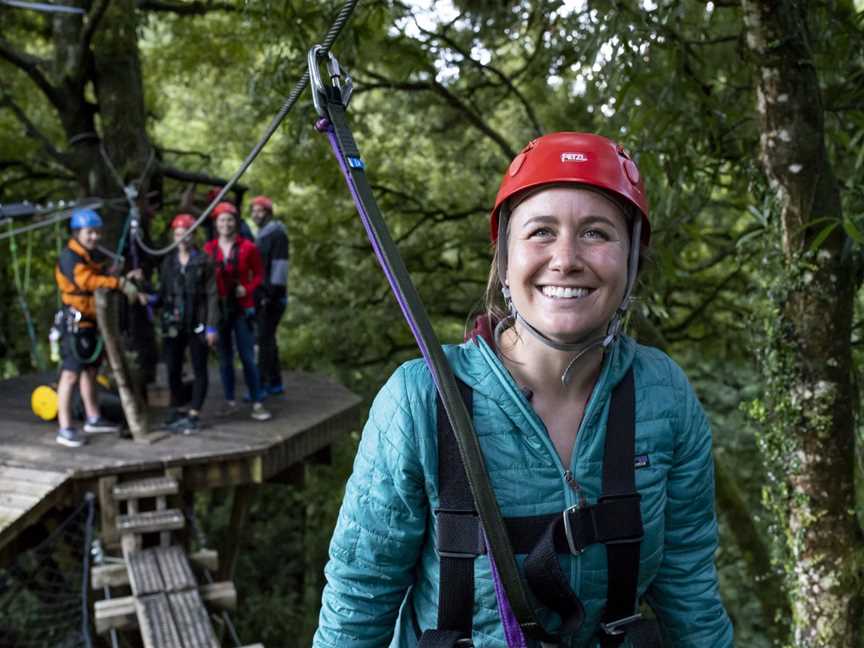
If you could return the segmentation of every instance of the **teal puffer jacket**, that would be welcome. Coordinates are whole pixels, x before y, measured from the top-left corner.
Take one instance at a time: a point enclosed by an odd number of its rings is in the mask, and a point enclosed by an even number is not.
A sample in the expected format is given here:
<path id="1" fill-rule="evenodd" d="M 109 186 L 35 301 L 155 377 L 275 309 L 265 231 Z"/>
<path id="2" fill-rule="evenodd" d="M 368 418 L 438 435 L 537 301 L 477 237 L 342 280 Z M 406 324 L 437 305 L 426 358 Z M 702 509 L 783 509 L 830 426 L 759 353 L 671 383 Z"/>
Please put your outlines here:
<path id="1" fill-rule="evenodd" d="M 368 647 L 409 647 L 417 645 L 413 615 L 421 629 L 436 628 L 439 566 L 435 545 L 436 521 L 432 511 L 438 506 L 436 422 L 436 395 L 430 373 L 421 360 L 401 365 L 375 398 L 362 438 L 331 544 L 321 611 L 314 645 L 321 648 Z M 647 465 L 635 471 L 645 533 L 641 548 L 639 587 L 660 619 L 668 646 L 676 648 L 723 648 L 732 646 L 732 628 L 719 597 L 714 558 L 717 542 L 710 429 L 703 411 L 681 369 L 666 354 L 622 337 L 605 357 L 601 373 L 586 409 L 569 468 L 590 504 L 600 495 L 605 430 L 611 392 L 632 364 L 636 387 L 636 455 L 647 455 Z M 473 419 L 496 496 L 505 517 L 543 515 L 577 504 L 577 494 L 565 479 L 565 470 L 544 426 L 500 360 L 481 339 L 444 349 L 456 375 L 474 390 Z M 607 590 L 605 547 L 595 544 L 578 556 L 560 555 L 562 565 L 585 608 L 587 622 L 569 645 L 580 648 L 592 648 Z M 475 559 L 474 643 L 478 647 L 506 648 L 487 555 Z M 547 614 L 547 627 L 554 628 L 558 618 Z"/>

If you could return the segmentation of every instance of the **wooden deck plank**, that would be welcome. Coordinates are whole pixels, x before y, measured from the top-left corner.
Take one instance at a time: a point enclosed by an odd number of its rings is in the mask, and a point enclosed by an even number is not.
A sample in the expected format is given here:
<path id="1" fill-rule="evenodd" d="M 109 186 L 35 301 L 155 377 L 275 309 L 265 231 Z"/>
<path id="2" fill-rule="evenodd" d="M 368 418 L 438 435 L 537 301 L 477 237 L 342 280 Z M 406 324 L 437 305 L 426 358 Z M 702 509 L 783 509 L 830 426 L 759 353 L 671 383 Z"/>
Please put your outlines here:
<path id="1" fill-rule="evenodd" d="M 117 484 L 113 489 L 113 498 L 116 500 L 127 500 L 132 498 L 153 497 L 157 497 L 163 495 L 173 495 L 179 493 L 179 485 L 175 479 L 163 476 L 143 479 Z"/>
<path id="2" fill-rule="evenodd" d="M 185 519 L 181 511 L 174 509 L 170 509 L 163 511 L 150 511 L 117 516 L 117 528 L 121 535 L 134 533 L 138 534 L 169 530 L 179 530 L 185 526 Z"/>
<path id="3" fill-rule="evenodd" d="M 64 481 L 67 475 L 67 471 L 49 471 L 19 466 L 4 462 L 0 464 L 0 481 L 21 482 L 36 485 L 55 486 Z"/>
<path id="4" fill-rule="evenodd" d="M 41 470 L 17 466 L 5 462 L 0 464 L 0 489 L 0 550 L 5 546 L 19 533 L 37 520 L 56 503 L 59 498 L 63 488 L 70 476 L 68 472 Z"/>
<path id="5" fill-rule="evenodd" d="M 197 582 L 191 568 L 189 560 L 182 549 L 177 546 L 171 546 L 158 548 L 152 550 L 156 557 L 164 583 L 164 591 L 178 591 L 197 587 Z"/>
<path id="6" fill-rule="evenodd" d="M 142 638 L 145 648 L 184 648 L 171 612 L 167 596 L 163 593 L 152 595 L 135 599 L 135 607 Z"/>
<path id="7" fill-rule="evenodd" d="M 219 648 L 219 644 L 214 631 L 208 614 L 197 590 L 193 589 L 180 592 L 174 592 L 168 595 L 169 602 L 183 645 L 187 648 Z"/>
<path id="8" fill-rule="evenodd" d="M 87 445 L 80 448 L 67 448 L 55 443 L 56 423 L 38 420 L 29 409 L 29 393 L 39 384 L 49 384 L 57 378 L 53 371 L 0 381 L 0 482 L 0 493 L 40 496 L 40 485 L 48 486 L 48 494 L 21 516 L 15 507 L 28 503 L 14 498 L 6 499 L 0 514 L 0 561 L 11 548 L 11 542 L 26 528 L 57 503 L 78 501 L 82 492 L 98 490 L 98 478 L 110 476 L 125 478 L 156 473 L 175 467 L 184 469 L 184 489 L 192 490 L 260 482 L 280 473 L 351 431 L 359 428 L 361 399 L 327 377 L 300 372 L 285 372 L 283 379 L 287 395 L 267 400 L 267 406 L 275 416 L 268 422 L 253 421 L 246 406 L 236 415 L 220 418 L 212 414 L 221 404 L 221 394 L 214 389 L 204 405 L 202 419 L 207 427 L 194 435 L 174 435 L 151 445 L 143 445 L 109 434 L 89 436 Z M 161 421 L 166 411 L 153 410 L 151 421 Z M 212 385 L 219 384 L 216 366 L 210 368 Z"/>
<path id="9" fill-rule="evenodd" d="M 165 585 L 156 554 L 151 550 L 130 552 L 126 558 L 129 581 L 133 594 L 138 597 L 165 591 Z"/>

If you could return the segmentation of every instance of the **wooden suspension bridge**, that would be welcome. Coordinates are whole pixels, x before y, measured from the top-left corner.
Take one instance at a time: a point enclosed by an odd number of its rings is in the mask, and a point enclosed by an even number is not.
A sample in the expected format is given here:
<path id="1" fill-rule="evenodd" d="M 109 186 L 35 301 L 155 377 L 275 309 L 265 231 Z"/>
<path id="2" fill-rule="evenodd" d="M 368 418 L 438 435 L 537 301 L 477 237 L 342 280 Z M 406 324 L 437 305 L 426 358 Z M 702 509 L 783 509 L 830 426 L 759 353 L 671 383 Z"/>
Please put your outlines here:
<path id="1" fill-rule="evenodd" d="M 284 373 L 285 396 L 266 401 L 274 417 L 266 422 L 252 421 L 245 410 L 223 418 L 207 417 L 220 401 L 218 377 L 212 372 L 210 396 L 203 409 L 204 429 L 193 435 L 170 435 L 148 444 L 112 435 L 91 435 L 86 446 L 70 450 L 55 443 L 56 424 L 38 420 L 30 410 L 30 395 L 37 386 L 54 382 L 55 374 L 34 374 L 0 382 L 0 566 L 28 546 L 33 526 L 55 507 L 75 504 L 89 491 L 98 496 L 100 542 L 117 558 L 110 564 L 92 567 L 90 586 L 96 592 L 109 591 L 112 597 L 95 603 L 93 617 L 97 632 L 137 630 L 145 648 L 215 648 L 219 646 L 210 618 L 236 606 L 237 595 L 232 580 L 248 511 L 257 485 L 268 483 L 301 485 L 306 463 L 328 461 L 330 444 L 359 425 L 360 398 L 332 380 L 313 373 L 289 372 Z M 220 551 L 189 552 L 189 536 L 183 506 L 195 492 L 215 488 L 234 488 L 231 529 Z M 151 417 L 155 420 L 166 413 L 157 407 L 167 405 L 167 388 L 158 386 L 150 392 Z"/>

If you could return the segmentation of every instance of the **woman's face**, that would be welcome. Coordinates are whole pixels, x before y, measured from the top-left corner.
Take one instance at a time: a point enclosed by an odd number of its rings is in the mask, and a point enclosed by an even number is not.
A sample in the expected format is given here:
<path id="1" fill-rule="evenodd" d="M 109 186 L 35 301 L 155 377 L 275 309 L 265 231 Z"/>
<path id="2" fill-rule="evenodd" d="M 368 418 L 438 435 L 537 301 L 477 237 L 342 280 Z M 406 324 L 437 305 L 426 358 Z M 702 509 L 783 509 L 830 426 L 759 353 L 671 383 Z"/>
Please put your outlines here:
<path id="1" fill-rule="evenodd" d="M 183 237 L 187 234 L 189 228 L 181 227 L 177 227 L 173 229 L 173 241 L 179 243 L 181 247 L 188 247 L 191 242 L 191 238 L 183 241 Z"/>
<path id="2" fill-rule="evenodd" d="M 526 198 L 511 214 L 508 239 L 508 261 L 506 283 L 509 287 L 514 305 L 522 317 L 550 338 L 562 342 L 574 342 L 603 335 L 614 313 L 621 303 L 626 289 L 629 248 L 629 230 L 624 214 L 614 203 L 593 191 L 572 187 L 550 187 Z"/>
<path id="3" fill-rule="evenodd" d="M 234 215 L 227 212 L 223 212 L 217 217 L 216 226 L 217 231 L 220 236 L 228 237 L 234 234 L 236 230 L 236 219 Z"/>

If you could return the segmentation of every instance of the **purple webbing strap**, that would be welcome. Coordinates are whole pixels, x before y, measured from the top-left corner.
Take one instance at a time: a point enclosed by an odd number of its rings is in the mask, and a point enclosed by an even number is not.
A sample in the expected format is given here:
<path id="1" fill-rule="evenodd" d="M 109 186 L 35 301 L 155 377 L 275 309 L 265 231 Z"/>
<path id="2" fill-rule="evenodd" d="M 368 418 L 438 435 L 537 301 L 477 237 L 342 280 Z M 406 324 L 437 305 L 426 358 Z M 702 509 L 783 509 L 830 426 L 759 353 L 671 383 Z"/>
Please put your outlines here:
<path id="1" fill-rule="evenodd" d="M 391 272 L 378 243 L 365 208 L 359 196 L 349 169 L 333 128 L 328 120 L 322 119 L 315 124 L 317 129 L 326 133 L 340 168 L 348 186 L 363 225 L 376 257 L 385 275 L 395 297 L 418 345 L 422 356 L 430 368 L 430 372 L 438 390 L 442 391 L 434 371 L 431 370 L 431 361 L 429 352 L 399 287 L 395 277 Z"/>
<path id="2" fill-rule="evenodd" d="M 527 643 L 523 632 L 513 612 L 499 575 L 498 570 L 490 550 L 484 532 L 484 542 L 487 547 L 487 554 L 490 564 L 490 568 L 495 590 L 498 609 L 504 630 L 505 638 L 508 648 L 527 648 Z"/>
<path id="3" fill-rule="evenodd" d="M 390 270 L 373 230 L 368 214 L 359 196 L 344 155 L 332 126 L 327 119 L 320 119 L 316 124 L 316 129 L 326 133 L 332 149 L 345 179 L 373 250 L 416 341 L 439 392 L 441 388 L 438 384 L 435 372 L 431 368 L 432 364 L 429 353 L 418 327 L 399 287 L 397 280 Z M 508 648 L 527 648 L 526 640 L 509 602 L 492 555 L 488 552 L 498 607 Z"/>

